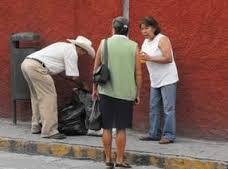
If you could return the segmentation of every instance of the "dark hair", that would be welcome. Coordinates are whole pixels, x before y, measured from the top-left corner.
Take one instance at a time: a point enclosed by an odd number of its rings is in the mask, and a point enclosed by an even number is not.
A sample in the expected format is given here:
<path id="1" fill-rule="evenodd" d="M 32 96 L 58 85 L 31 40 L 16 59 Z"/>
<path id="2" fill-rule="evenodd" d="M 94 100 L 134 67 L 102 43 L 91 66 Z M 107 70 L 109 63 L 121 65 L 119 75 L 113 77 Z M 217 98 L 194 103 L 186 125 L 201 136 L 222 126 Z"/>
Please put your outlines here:
<path id="1" fill-rule="evenodd" d="M 113 20 L 112 25 L 112 26 L 115 30 L 115 34 L 118 34 L 127 36 L 128 32 L 129 28 L 128 30 L 129 23 L 128 19 L 125 18 L 121 16 L 117 17 Z"/>
<path id="2" fill-rule="evenodd" d="M 155 30 L 154 34 L 156 35 L 160 33 L 161 31 L 159 24 L 154 18 L 150 16 L 147 16 L 143 18 L 139 21 L 139 25 L 140 29 L 142 25 L 143 24 L 148 27 L 150 26 L 151 27 L 155 28 Z"/>

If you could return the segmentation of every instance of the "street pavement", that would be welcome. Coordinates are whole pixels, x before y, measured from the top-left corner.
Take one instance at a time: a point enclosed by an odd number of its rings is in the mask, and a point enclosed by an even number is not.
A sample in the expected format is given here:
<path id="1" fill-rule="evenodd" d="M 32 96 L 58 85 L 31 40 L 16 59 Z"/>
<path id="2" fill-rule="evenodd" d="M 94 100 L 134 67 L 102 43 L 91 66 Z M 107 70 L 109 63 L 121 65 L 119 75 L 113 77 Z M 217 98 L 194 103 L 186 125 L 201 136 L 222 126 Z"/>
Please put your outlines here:
<path id="1" fill-rule="evenodd" d="M 147 142 L 139 141 L 139 136 L 143 134 L 132 130 L 128 130 L 127 135 L 127 139 L 126 150 L 129 151 L 158 154 L 167 155 L 173 155 L 181 157 L 201 159 L 204 160 L 211 160 L 228 162 L 228 142 L 222 141 L 213 141 L 198 139 L 194 139 L 177 137 L 177 141 L 173 144 L 167 145 L 161 145 L 156 142 Z M 51 143 L 53 142 L 60 143 L 71 144 L 96 147 L 103 147 L 100 137 L 82 136 L 75 136 L 67 137 L 67 139 L 61 140 L 54 140 L 44 139 L 39 136 L 41 135 L 32 135 L 30 130 L 31 126 L 30 127 L 30 122 L 20 122 L 16 125 L 12 125 L 12 122 L 7 119 L 0 119 L 0 137 L 23 139 L 34 141 L 39 141 L 47 143 Z M 113 146 L 115 149 L 115 143 L 113 140 Z"/>
<path id="2" fill-rule="evenodd" d="M 17 125 L 13 125 L 9 119 L 0 119 L 0 150 L 18 153 L 28 154 L 45 155 L 57 157 L 92 159 L 98 162 L 96 163 L 93 161 L 74 161 L 71 163 L 65 163 L 64 160 L 54 160 L 50 163 L 41 160 L 37 162 L 32 157 L 28 156 L 28 160 L 34 160 L 34 162 L 21 162 L 16 159 L 0 158 L 3 162 L 0 161 L 0 169 L 41 169 L 49 167 L 50 169 L 54 168 L 58 169 L 81 168 L 85 169 L 89 168 L 98 169 L 106 168 L 102 162 L 103 158 L 103 147 L 100 137 L 84 136 L 70 136 L 63 140 L 46 139 L 42 138 L 38 135 L 31 134 L 30 130 L 31 126 L 30 122 L 21 122 L 19 121 Z M 152 166 L 169 169 L 228 169 L 228 142 L 224 141 L 213 141 L 198 139 L 193 139 L 177 137 L 177 139 L 174 144 L 164 145 L 160 145 L 157 141 L 153 142 L 154 141 L 144 142 L 139 140 L 139 138 L 143 133 L 132 130 L 127 130 L 127 140 L 125 158 L 130 164 L 139 165 L 138 167 L 134 166 L 135 169 L 154 169 Z M 34 164 L 30 168 L 24 165 L 30 163 Z M 113 152 L 115 152 L 115 141 L 113 141 Z M 58 167 L 52 167 L 52 165 L 57 165 Z M 143 165 L 153 165 L 148 167 Z M 6 166 L 7 161 L 10 165 Z M 47 158 L 48 159 L 53 159 L 53 157 Z M 9 166 L 14 163 L 14 166 Z M 34 168 L 35 165 L 38 168 Z"/>
<path id="3" fill-rule="evenodd" d="M 104 169 L 106 168 L 104 164 L 100 162 L 89 161 L 85 160 L 78 160 L 63 158 L 50 157 L 46 156 L 34 155 L 19 154 L 0 151 L 0 169 Z M 133 166 L 133 169 L 160 169 L 155 167 L 151 166 Z"/>

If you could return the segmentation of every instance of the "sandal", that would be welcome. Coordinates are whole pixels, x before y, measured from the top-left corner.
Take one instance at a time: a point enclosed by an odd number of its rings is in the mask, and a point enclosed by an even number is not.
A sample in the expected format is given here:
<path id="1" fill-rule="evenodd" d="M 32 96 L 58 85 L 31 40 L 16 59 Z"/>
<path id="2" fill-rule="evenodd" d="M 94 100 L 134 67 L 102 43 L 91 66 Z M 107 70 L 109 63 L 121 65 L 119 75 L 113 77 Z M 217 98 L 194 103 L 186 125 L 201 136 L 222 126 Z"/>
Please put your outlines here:
<path id="1" fill-rule="evenodd" d="M 167 138 L 162 138 L 159 142 L 159 144 L 167 144 L 174 143 L 174 141 L 166 139 Z"/>
<path id="2" fill-rule="evenodd" d="M 110 161 L 107 161 L 106 163 L 105 161 L 106 169 L 113 169 L 114 167 L 114 163 Z"/>
<path id="3" fill-rule="evenodd" d="M 114 163 L 109 161 L 105 162 L 105 165 L 111 167 L 115 166 L 114 165 Z"/>
<path id="4" fill-rule="evenodd" d="M 115 167 L 129 168 L 132 168 L 130 164 L 123 162 L 125 163 L 116 163 Z"/>

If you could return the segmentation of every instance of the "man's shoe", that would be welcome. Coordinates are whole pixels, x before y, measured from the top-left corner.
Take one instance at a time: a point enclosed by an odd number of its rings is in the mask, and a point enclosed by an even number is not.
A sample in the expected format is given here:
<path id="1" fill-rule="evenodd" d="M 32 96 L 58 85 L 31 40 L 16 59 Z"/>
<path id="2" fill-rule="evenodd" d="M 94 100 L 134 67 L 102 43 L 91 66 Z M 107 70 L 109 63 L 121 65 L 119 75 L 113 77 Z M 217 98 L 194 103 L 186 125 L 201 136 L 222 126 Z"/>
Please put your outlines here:
<path id="1" fill-rule="evenodd" d="M 149 136 L 143 136 L 139 138 L 139 140 L 144 141 L 159 141 L 161 139 L 157 138 L 153 138 Z"/>
<path id="2" fill-rule="evenodd" d="M 159 144 L 167 144 L 174 143 L 174 141 L 166 139 L 167 138 L 162 138 L 159 142 Z"/>
<path id="3" fill-rule="evenodd" d="M 33 125 L 31 129 L 31 133 L 34 134 L 41 134 L 41 132 L 42 124 L 40 123 L 37 125 Z"/>
<path id="4" fill-rule="evenodd" d="M 43 138 L 54 139 L 65 139 L 66 137 L 64 134 L 58 133 L 53 135 L 45 137 Z"/>
<path id="5" fill-rule="evenodd" d="M 41 131 L 32 131 L 32 134 L 41 134 Z"/>

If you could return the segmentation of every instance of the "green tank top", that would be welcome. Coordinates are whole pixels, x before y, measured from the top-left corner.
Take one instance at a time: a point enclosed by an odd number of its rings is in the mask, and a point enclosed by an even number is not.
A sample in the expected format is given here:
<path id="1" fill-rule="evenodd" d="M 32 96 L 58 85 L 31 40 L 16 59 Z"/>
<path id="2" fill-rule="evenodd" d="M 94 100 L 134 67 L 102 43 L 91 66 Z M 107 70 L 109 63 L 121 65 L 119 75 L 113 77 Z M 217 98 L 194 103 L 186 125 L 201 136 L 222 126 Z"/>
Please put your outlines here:
<path id="1" fill-rule="evenodd" d="M 135 59 L 135 55 L 137 47 L 137 43 L 131 40 L 129 40 L 126 36 L 120 35 L 113 35 L 110 39 L 109 37 L 107 42 L 108 48 L 108 67 L 110 71 L 110 81 L 106 83 L 107 84 L 100 86 L 99 84 L 98 89 L 99 93 L 105 95 L 115 98 L 132 101 L 135 100 L 137 87 L 136 88 L 135 67 L 136 61 Z"/>

